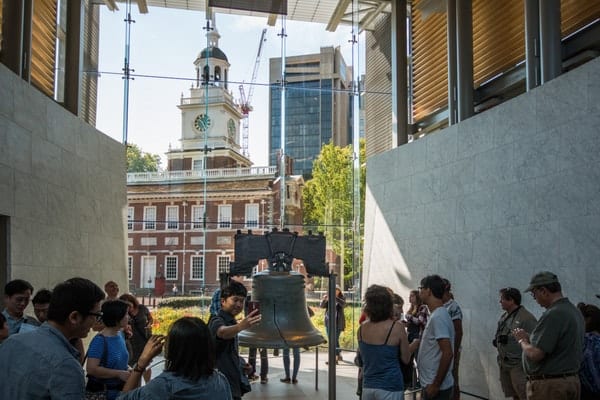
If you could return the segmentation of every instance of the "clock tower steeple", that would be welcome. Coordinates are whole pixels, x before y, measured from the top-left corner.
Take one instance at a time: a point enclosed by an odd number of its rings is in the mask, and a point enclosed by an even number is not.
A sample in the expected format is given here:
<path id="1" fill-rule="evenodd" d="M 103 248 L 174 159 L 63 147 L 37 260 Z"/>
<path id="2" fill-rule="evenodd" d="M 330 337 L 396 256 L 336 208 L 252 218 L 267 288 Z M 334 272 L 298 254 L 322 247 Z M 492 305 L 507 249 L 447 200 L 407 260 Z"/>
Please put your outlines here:
<path id="1" fill-rule="evenodd" d="M 213 167 L 231 167 L 248 166 L 252 164 L 249 159 L 241 154 L 240 137 L 240 122 L 242 115 L 239 105 L 235 102 L 232 94 L 229 89 L 229 72 L 230 66 L 227 56 L 218 46 L 220 36 L 215 26 L 213 16 L 212 26 L 207 33 L 207 47 L 200 52 L 193 63 L 195 67 L 195 80 L 189 90 L 189 97 L 182 96 L 178 107 L 181 111 L 181 150 L 170 151 L 167 155 L 169 159 L 182 157 L 181 152 L 191 155 L 196 158 L 195 152 L 204 157 L 205 146 L 209 149 L 207 164 L 219 158 L 218 166 L 213 162 Z M 229 158 L 231 162 L 224 162 L 224 158 Z"/>

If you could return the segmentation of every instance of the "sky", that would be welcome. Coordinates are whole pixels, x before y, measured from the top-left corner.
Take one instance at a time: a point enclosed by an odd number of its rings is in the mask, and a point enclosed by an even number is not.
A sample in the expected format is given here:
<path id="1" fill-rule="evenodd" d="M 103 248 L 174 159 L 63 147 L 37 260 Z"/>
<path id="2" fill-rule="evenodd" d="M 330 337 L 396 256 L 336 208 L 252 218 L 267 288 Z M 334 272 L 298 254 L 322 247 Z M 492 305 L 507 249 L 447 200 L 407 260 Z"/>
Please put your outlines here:
<path id="1" fill-rule="evenodd" d="M 165 153 L 170 145 L 174 148 L 180 148 L 181 114 L 177 106 L 181 96 L 188 97 L 195 72 L 193 62 L 201 50 L 206 47 L 206 37 L 203 28 L 206 24 L 204 12 L 199 12 L 150 7 L 148 14 L 139 14 L 135 4 L 132 8 L 132 19 L 136 21 L 131 25 L 130 66 L 134 74 L 149 75 L 157 78 L 137 77 L 130 82 L 128 143 L 135 143 L 145 152 L 161 155 L 163 169 L 166 165 Z M 229 75 L 234 98 L 239 99 L 238 82 L 250 82 L 263 27 L 268 29 L 252 101 L 254 108 L 249 120 L 249 155 L 255 166 L 268 166 L 268 135 L 269 101 L 268 92 L 269 58 L 281 57 L 280 20 L 274 28 L 266 26 L 266 18 L 244 17 L 216 13 L 216 27 L 220 35 L 219 47 L 226 54 L 231 65 Z M 105 7 L 101 7 L 98 106 L 96 128 L 121 142 L 123 137 L 123 85 L 122 73 L 125 51 L 125 6 L 119 2 L 120 10 L 111 12 Z M 340 46 L 347 65 L 352 65 L 351 26 L 342 24 L 335 33 L 325 31 L 325 25 L 292 21 L 286 21 L 286 56 L 314 53 L 319 53 L 320 47 Z M 364 41 L 361 36 L 357 51 L 364 54 Z M 360 64 L 359 71 L 365 71 Z"/>

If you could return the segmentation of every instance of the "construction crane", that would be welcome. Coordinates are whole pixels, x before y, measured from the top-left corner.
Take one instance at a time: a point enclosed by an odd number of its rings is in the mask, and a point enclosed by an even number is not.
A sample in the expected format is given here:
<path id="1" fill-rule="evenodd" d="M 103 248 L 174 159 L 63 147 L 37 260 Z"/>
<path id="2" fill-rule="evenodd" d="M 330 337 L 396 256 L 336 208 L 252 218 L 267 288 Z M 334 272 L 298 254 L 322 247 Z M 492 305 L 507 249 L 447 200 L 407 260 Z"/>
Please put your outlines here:
<path id="1" fill-rule="evenodd" d="M 240 97 L 240 106 L 242 113 L 242 154 L 247 157 L 249 157 L 248 147 L 249 125 L 249 114 L 253 109 L 251 103 L 256 79 L 261 59 L 261 56 L 264 42 L 266 42 L 266 34 L 267 30 L 265 27 L 262 31 L 256 58 L 249 86 L 247 97 L 245 92 L 243 83 L 239 85 Z"/>

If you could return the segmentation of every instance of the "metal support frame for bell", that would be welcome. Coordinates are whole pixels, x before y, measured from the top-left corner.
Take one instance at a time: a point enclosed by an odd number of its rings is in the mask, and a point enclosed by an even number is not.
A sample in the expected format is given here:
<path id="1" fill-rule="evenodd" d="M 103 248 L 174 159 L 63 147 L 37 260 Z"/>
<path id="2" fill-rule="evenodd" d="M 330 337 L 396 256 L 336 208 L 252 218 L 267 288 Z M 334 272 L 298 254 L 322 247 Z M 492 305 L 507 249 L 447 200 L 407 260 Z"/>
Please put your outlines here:
<path id="1" fill-rule="evenodd" d="M 254 235 L 250 232 L 243 234 L 239 230 L 235 237 L 236 260 L 232 268 L 231 274 L 250 275 L 253 266 L 261 259 L 268 259 L 270 269 L 254 274 L 251 299 L 260 303 L 261 323 L 237 334 L 240 346 L 264 348 L 287 348 L 316 346 L 327 341 L 313 325 L 307 312 L 304 275 L 291 270 L 293 259 L 302 259 L 308 274 L 323 275 L 329 270 L 325 261 L 325 238 L 321 235 L 300 236 L 296 233 L 275 230 L 264 235 Z"/>

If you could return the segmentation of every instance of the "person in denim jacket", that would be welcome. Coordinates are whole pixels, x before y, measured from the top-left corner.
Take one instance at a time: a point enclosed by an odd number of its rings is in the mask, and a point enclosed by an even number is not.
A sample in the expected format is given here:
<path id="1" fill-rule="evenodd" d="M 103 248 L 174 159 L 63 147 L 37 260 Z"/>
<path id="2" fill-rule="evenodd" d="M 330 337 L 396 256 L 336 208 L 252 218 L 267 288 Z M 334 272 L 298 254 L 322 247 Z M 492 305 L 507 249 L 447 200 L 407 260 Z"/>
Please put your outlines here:
<path id="1" fill-rule="evenodd" d="M 227 379 L 222 373 L 215 369 L 216 365 L 216 348 L 207 325 L 201 319 L 194 317 L 183 317 L 174 322 L 166 339 L 165 360 L 165 371 L 140 388 L 142 374 L 150 365 L 154 357 L 161 353 L 165 337 L 155 335 L 149 339 L 118 400 L 160 400 L 164 399 L 191 400 L 231 400 L 232 396 Z"/>

